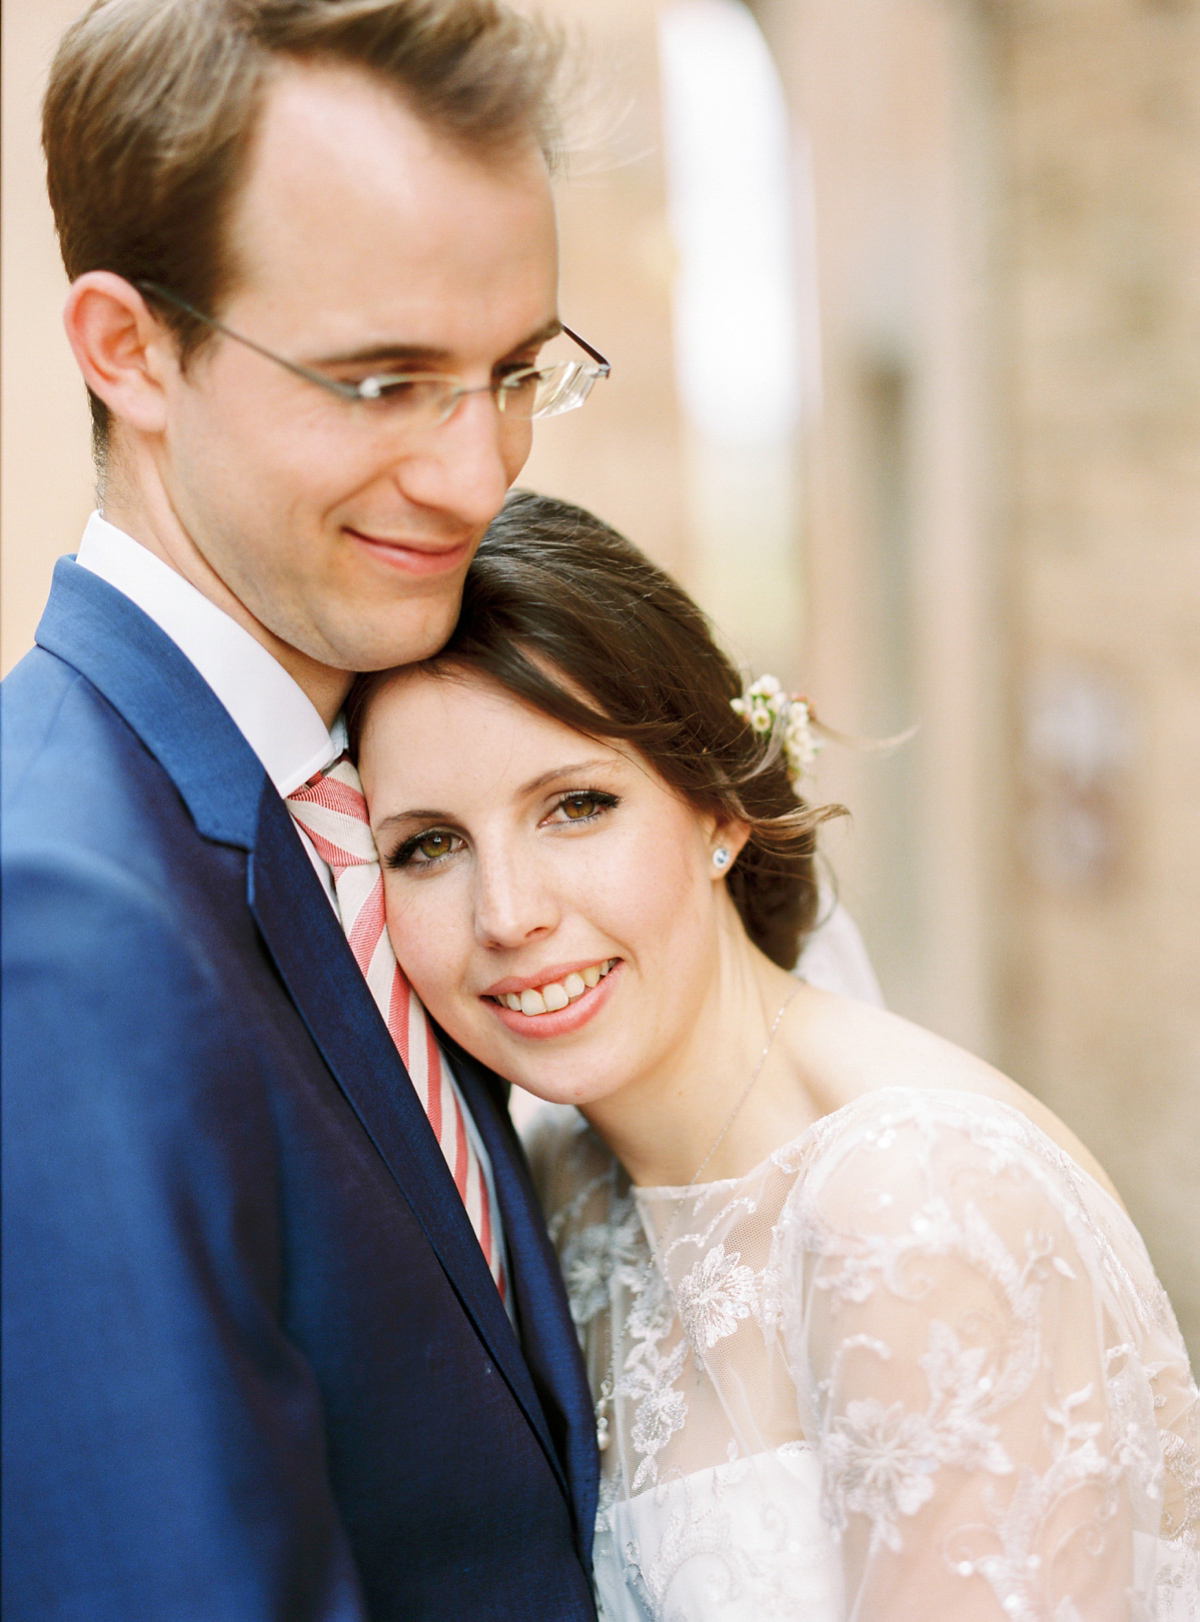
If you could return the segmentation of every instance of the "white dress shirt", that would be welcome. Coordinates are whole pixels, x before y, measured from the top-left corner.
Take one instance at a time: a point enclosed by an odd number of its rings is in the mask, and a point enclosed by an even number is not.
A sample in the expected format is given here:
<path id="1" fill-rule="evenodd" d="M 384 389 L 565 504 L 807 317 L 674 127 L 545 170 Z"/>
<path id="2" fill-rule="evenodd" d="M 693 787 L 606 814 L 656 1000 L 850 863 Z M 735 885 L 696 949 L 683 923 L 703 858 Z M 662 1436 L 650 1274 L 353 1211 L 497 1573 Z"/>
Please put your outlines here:
<path id="1" fill-rule="evenodd" d="M 284 798 L 343 754 L 347 741 L 341 717 L 330 730 L 302 689 L 260 642 L 176 571 L 97 512 L 90 517 L 76 559 L 78 565 L 98 575 L 136 604 L 182 651 L 217 696 L 261 762 L 278 793 Z M 501 1223 L 490 1159 L 455 1078 L 466 1127 L 487 1180 L 493 1223 Z M 333 909 L 341 920 L 331 871 L 303 829 L 293 822 Z M 513 1292 L 510 1288 L 506 1305 L 513 1316 Z"/>
<path id="2" fill-rule="evenodd" d="M 339 757 L 346 747 L 345 725 L 340 717 L 329 730 L 304 691 L 260 642 L 171 567 L 96 512 L 88 521 L 76 560 L 79 566 L 95 573 L 134 602 L 178 646 L 216 694 L 255 753 L 281 797 L 285 797 Z M 335 913 L 338 909 L 331 871 L 303 830 L 296 828 Z"/>

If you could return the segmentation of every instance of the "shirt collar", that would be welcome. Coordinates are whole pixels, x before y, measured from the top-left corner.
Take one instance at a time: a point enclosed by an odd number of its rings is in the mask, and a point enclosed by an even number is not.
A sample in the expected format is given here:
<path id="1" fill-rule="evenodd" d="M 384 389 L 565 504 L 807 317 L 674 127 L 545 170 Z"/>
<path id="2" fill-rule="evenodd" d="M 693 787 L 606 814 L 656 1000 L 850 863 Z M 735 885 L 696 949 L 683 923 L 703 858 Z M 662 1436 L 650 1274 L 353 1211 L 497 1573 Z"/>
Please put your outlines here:
<path id="1" fill-rule="evenodd" d="M 347 744 L 344 723 L 340 716 L 331 732 L 303 690 L 261 643 L 171 567 L 96 512 L 87 523 L 76 563 L 101 577 L 135 603 L 179 647 L 216 694 L 256 754 L 279 794 L 284 797 L 340 756 Z"/>

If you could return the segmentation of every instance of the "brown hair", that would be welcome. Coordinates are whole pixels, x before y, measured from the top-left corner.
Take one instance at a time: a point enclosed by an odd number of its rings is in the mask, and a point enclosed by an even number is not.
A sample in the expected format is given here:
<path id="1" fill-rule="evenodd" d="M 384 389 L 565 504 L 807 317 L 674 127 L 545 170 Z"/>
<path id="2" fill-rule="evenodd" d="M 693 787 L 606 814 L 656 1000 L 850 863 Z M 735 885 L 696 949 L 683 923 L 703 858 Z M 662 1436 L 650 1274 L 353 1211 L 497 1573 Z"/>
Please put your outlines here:
<path id="1" fill-rule="evenodd" d="M 664 781 L 700 812 L 749 825 L 750 838 L 727 877 L 728 888 L 750 938 L 779 966 L 794 966 L 803 937 L 816 922 L 815 829 L 841 807 L 809 808 L 794 796 L 778 736 L 765 739 L 730 707 L 743 688 L 737 670 L 715 643 L 708 621 L 682 588 L 611 527 L 578 506 L 517 490 L 491 525 L 466 576 L 460 621 L 441 653 L 415 667 L 450 676 L 466 671 L 479 673 L 543 713 L 587 735 L 630 742 Z M 395 672 L 376 672 L 359 678 L 346 708 L 355 755 L 370 698 Z"/>
<path id="2" fill-rule="evenodd" d="M 235 278 L 225 232 L 273 66 L 278 60 L 329 61 L 360 67 L 395 87 L 419 117 L 440 132 L 483 156 L 532 137 L 552 163 L 558 138 L 551 90 L 561 51 L 557 38 L 497 0 L 97 0 L 66 33 L 56 53 L 43 106 L 43 134 L 50 197 L 68 277 L 99 268 L 165 287 L 205 314 L 214 315 Z M 173 306 L 162 306 L 185 360 L 211 336 L 210 330 Z M 107 408 L 91 396 L 95 442 L 102 454 L 107 434 Z"/>

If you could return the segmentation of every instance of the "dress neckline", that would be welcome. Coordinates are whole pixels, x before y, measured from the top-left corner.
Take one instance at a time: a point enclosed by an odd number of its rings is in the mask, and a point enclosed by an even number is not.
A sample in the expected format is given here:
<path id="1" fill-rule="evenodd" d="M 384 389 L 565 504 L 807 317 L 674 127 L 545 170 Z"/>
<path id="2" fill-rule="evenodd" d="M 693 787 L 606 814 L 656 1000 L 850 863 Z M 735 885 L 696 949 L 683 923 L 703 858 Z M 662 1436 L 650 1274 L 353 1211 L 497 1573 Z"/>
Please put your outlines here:
<path id="1" fill-rule="evenodd" d="M 868 1105 L 886 1100 L 975 1100 L 1036 1135 L 1037 1139 L 1098 1191 L 1123 1221 L 1133 1227 L 1132 1217 L 1110 1191 L 1022 1110 L 1012 1104 L 969 1089 L 955 1088 L 928 1088 L 895 1085 L 867 1092 L 817 1119 L 796 1136 L 779 1145 L 748 1171 L 737 1176 L 686 1185 L 629 1186 L 637 1203 L 671 1199 L 681 1201 L 700 1197 L 722 1188 L 730 1190 L 761 1176 L 783 1157 L 799 1153 L 817 1136 Z"/>

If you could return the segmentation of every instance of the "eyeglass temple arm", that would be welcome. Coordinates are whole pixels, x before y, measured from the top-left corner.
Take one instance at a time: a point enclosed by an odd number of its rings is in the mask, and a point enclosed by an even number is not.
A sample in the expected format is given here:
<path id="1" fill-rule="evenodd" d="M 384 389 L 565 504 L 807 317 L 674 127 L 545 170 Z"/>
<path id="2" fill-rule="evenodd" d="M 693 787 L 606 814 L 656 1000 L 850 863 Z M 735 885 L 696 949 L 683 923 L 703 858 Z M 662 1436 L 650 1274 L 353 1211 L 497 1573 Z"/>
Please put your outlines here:
<path id="1" fill-rule="evenodd" d="M 314 370 L 275 353 L 242 334 L 236 332 L 215 318 L 205 314 L 177 295 L 153 282 L 142 280 L 134 284 L 139 291 L 152 295 L 178 308 L 203 324 L 243 345 L 256 353 L 304 379 L 350 400 L 361 398 L 355 386 L 325 376 Z"/>
<path id="2" fill-rule="evenodd" d="M 139 280 L 135 285 L 139 291 L 153 295 L 173 305 L 204 324 L 242 343 L 268 358 L 276 361 L 301 376 L 322 384 L 348 396 L 358 394 L 352 386 L 337 382 L 298 364 L 276 355 L 240 334 L 235 333 L 215 318 L 205 314 L 177 295 L 158 284 L 148 280 Z M 562 331 L 582 348 L 601 367 L 604 377 L 610 374 L 611 366 L 605 357 L 578 334 L 564 324 Z"/>
<path id="3" fill-rule="evenodd" d="M 604 377 L 611 373 L 611 365 L 605 357 L 572 329 L 563 324 L 562 331 L 584 350 L 602 368 Z"/>

